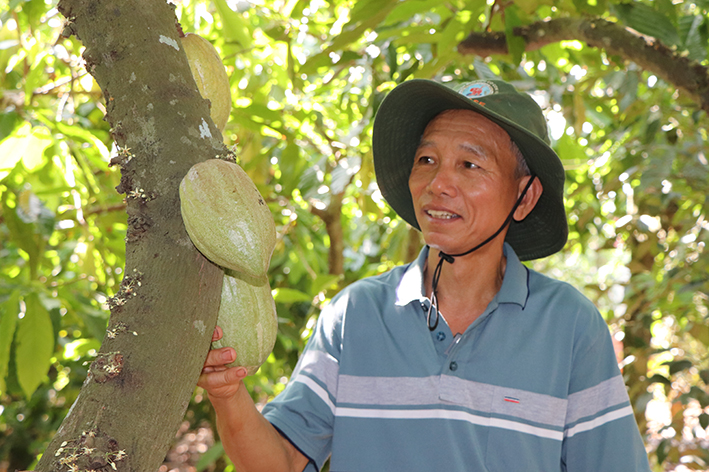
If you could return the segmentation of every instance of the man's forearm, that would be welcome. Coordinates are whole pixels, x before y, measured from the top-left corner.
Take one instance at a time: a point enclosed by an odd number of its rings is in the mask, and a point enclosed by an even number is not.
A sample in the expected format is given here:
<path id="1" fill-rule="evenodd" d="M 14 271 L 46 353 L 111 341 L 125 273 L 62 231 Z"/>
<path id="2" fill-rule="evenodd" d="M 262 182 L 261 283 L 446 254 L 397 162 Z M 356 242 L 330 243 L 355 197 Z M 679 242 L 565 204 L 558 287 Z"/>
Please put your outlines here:
<path id="1" fill-rule="evenodd" d="M 256 408 L 246 389 L 242 386 L 237 393 L 236 398 L 228 400 L 216 398 L 211 400 L 217 415 L 217 427 L 226 453 L 232 461 L 239 472 L 301 472 L 307 464 L 307 459 L 268 422 Z"/>

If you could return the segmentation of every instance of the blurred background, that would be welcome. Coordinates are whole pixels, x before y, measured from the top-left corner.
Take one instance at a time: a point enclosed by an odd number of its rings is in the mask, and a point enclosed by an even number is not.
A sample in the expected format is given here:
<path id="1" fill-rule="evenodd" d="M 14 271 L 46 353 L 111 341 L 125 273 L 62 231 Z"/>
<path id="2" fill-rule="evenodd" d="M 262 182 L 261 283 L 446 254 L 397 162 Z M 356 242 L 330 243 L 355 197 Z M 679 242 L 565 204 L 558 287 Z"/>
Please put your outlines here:
<path id="1" fill-rule="evenodd" d="M 370 146 L 372 119 L 383 97 L 397 84 L 409 78 L 433 78 L 446 82 L 500 77 L 531 93 L 548 117 L 552 142 L 567 169 L 566 202 L 570 226 L 569 242 L 560 254 L 529 264 L 537 270 L 575 285 L 596 303 L 608 323 L 654 471 L 709 470 L 709 270 L 707 257 L 709 193 L 707 118 L 709 87 L 696 94 L 678 82 L 685 70 L 707 75 L 709 33 L 708 0 L 591 0 L 358 0 L 175 1 L 182 30 L 200 34 L 215 45 L 230 76 L 233 107 L 223 138 L 269 203 L 279 234 L 269 273 L 279 317 L 279 335 L 275 350 L 261 370 L 246 381 L 256 401 L 263 404 L 283 389 L 323 304 L 348 283 L 414 259 L 422 244 L 420 236 L 395 215 L 382 199 L 374 177 Z M 109 134 L 102 93 L 84 67 L 80 40 L 62 35 L 65 23 L 54 0 L 0 0 L 0 472 L 31 469 L 73 404 L 105 334 L 109 313 L 106 301 L 118 291 L 125 263 L 126 218 L 124 197 L 115 191 L 121 172 L 107 163 L 118 152 Z M 213 413 L 203 391 L 197 389 L 161 471 L 233 471 L 213 428 Z M 619 46 L 630 36 L 643 39 L 666 59 L 656 64 Z M 520 32 L 541 31 L 534 42 L 525 42 Z"/>

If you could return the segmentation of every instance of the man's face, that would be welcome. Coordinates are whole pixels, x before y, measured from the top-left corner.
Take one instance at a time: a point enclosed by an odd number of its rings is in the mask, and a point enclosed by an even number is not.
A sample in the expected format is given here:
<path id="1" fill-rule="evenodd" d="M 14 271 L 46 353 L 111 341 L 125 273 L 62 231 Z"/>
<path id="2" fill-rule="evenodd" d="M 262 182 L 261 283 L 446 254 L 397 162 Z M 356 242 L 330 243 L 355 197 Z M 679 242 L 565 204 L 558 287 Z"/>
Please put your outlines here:
<path id="1" fill-rule="evenodd" d="M 414 158 L 414 162 L 409 181 L 416 216 L 426 242 L 430 246 L 450 254 L 465 252 L 489 237 L 501 226 L 514 205 L 519 193 L 519 181 L 514 177 L 517 161 L 512 151 L 510 137 L 501 127 L 479 114 L 469 110 L 449 110 L 440 114 L 428 124 Z M 503 241 L 505 231 L 497 237 Z"/>

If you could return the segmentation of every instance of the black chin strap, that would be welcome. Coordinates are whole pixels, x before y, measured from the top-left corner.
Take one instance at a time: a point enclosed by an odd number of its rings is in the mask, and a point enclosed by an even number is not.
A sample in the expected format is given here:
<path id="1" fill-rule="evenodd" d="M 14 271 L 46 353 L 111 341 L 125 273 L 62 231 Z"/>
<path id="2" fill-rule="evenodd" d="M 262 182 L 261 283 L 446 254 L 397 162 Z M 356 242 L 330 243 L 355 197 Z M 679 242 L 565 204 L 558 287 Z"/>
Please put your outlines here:
<path id="1" fill-rule="evenodd" d="M 431 303 L 427 315 L 427 325 L 430 331 L 436 330 L 439 320 L 439 315 L 437 297 L 437 291 L 444 261 L 452 264 L 455 257 L 459 257 L 467 255 L 477 250 L 497 237 L 510 223 L 516 210 L 521 203 L 528 190 L 535 179 L 536 175 L 532 174 L 525 187 L 512 209 L 503 223 L 497 231 L 485 240 L 471 249 L 465 252 L 457 254 L 449 254 L 439 251 L 439 260 L 434 270 L 432 280 L 432 288 Z M 432 313 L 435 317 L 432 325 L 431 322 Z"/>

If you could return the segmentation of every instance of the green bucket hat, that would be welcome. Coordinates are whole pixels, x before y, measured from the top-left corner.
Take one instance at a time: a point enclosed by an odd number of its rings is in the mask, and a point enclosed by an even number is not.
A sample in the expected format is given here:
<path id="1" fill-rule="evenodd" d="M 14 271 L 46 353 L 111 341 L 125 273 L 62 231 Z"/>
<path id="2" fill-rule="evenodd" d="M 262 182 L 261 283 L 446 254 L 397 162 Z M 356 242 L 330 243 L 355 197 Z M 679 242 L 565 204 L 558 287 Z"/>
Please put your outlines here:
<path id="1" fill-rule="evenodd" d="M 512 85 L 500 80 L 487 80 L 464 83 L 455 89 L 431 80 L 416 79 L 402 83 L 389 93 L 380 106 L 373 125 L 373 157 L 378 186 L 384 198 L 399 216 L 415 228 L 420 229 L 416 217 L 408 183 L 415 153 L 427 124 L 441 112 L 451 109 L 466 109 L 478 112 L 503 128 L 520 149 L 530 170 L 540 180 L 544 191 L 532 212 L 522 222 L 512 221 L 505 240 L 512 246 L 520 260 L 533 260 L 556 253 L 565 245 L 568 235 L 568 226 L 563 200 L 565 173 L 560 159 L 550 147 L 546 120 L 540 107 L 528 94 L 517 91 Z"/>

